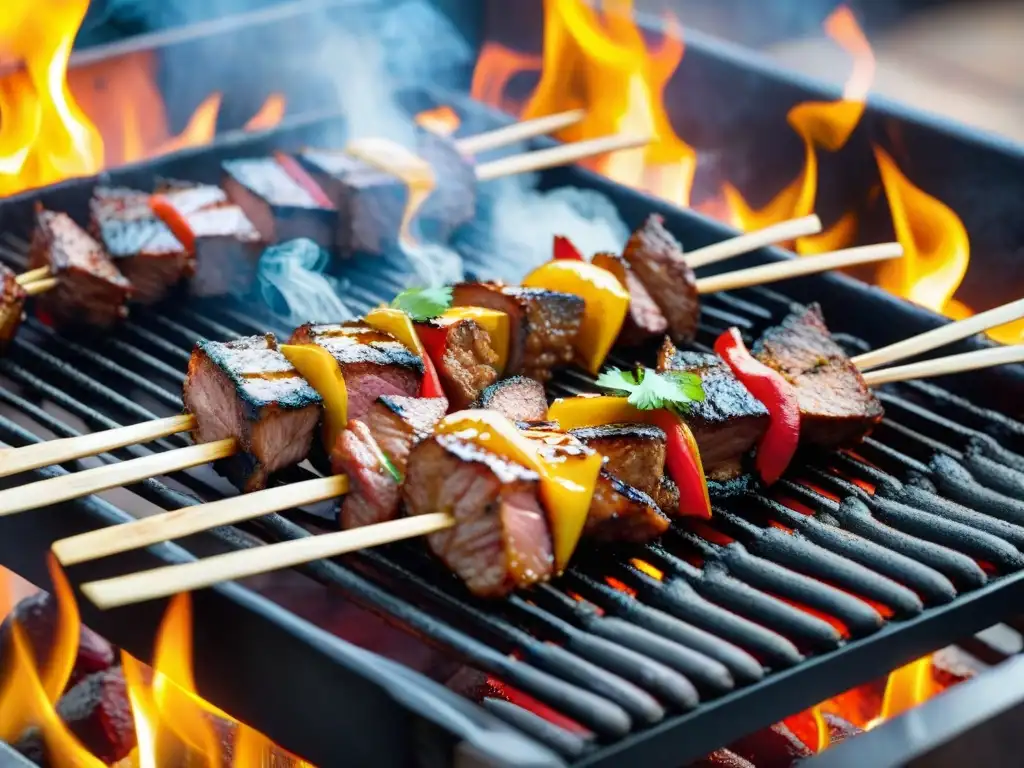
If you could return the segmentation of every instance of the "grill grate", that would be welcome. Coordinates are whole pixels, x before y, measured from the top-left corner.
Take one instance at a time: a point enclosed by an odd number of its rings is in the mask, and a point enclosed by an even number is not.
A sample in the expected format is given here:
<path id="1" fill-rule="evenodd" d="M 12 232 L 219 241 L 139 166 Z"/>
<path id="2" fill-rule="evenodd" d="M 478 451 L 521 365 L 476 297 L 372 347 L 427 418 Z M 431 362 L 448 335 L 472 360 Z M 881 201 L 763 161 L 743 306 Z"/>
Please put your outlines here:
<path id="1" fill-rule="evenodd" d="M 856 454 L 804 457 L 768 498 L 742 486 L 718 489 L 711 524 L 679 524 L 657 544 L 597 548 L 587 545 L 564 578 L 496 605 L 475 600 L 415 544 L 401 544 L 297 569 L 319 582 L 335 587 L 572 720 L 580 727 L 548 721 L 516 705 L 493 698 L 482 702 L 489 712 L 573 762 L 608 766 L 625 754 L 672 766 L 1001 618 L 1001 607 L 1021 591 L 1024 497 L 1021 475 L 1024 426 L 927 383 L 885 388 L 886 420 Z M 0 376 L 14 386 L 0 388 L 0 441 L 17 446 L 39 439 L 24 428 L 31 423 L 61 438 L 77 435 L 76 420 L 95 431 L 180 411 L 180 385 L 191 345 L 200 337 L 225 338 L 268 330 L 288 333 L 275 318 L 252 315 L 252 308 L 197 301 L 184 306 L 139 310 L 114 333 L 98 339 L 68 339 L 30 318 L 0 368 Z M 750 338 L 789 309 L 790 299 L 773 291 L 751 289 L 706 298 L 697 348 L 707 349 L 719 331 L 736 324 Z M 240 529 L 214 531 L 221 544 L 234 548 L 303 537 L 327 526 L 323 507 L 264 517 Z M 172 509 L 223 496 L 226 485 L 207 470 L 192 470 L 137 484 L 128 489 L 156 507 Z M 348 300 L 361 313 L 400 290 L 405 279 L 400 264 L 376 260 L 351 271 Z M 99 457 L 106 462 L 186 445 L 179 435 Z M 8 233 L 0 258 L 17 268 L 24 263 L 24 233 Z M 571 370 L 554 382 L 554 395 L 585 390 L 590 379 Z M 282 481 L 310 476 L 295 468 Z M 851 350 L 865 344 L 847 337 Z"/>

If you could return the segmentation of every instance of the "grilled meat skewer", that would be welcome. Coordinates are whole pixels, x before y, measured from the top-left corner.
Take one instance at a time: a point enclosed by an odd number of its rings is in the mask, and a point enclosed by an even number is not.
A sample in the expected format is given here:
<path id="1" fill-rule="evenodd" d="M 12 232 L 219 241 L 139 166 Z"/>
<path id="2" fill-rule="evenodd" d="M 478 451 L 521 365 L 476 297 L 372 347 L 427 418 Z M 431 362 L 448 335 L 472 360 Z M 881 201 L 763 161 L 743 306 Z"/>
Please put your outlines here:
<path id="1" fill-rule="evenodd" d="M 0 263 L 0 353 L 3 352 L 16 334 L 24 316 L 24 306 L 28 296 L 23 287 L 19 284 L 17 274 L 4 265 Z"/>

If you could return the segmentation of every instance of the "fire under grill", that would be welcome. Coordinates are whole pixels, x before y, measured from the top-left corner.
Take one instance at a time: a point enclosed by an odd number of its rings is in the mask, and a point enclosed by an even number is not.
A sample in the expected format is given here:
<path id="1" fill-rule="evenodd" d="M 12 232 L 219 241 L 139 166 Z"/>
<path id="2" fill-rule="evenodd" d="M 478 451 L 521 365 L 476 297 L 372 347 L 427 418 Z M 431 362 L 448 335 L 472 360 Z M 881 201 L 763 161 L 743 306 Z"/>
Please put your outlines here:
<path id="1" fill-rule="evenodd" d="M 197 682 L 203 696 L 309 760 L 330 766 L 344 753 L 356 764 L 476 764 L 605 766 L 638 760 L 652 766 L 676 766 L 1007 617 L 1024 593 L 1024 425 L 980 404 L 1011 410 L 1019 371 L 974 374 L 960 395 L 930 383 L 901 384 L 883 389 L 886 420 L 856 453 L 803 456 L 768 497 L 739 484 L 716 489 L 710 523 L 679 522 L 657 545 L 583 546 L 565 577 L 498 603 L 475 600 L 414 541 L 305 566 L 299 572 L 378 614 L 464 666 L 474 684 L 442 686 L 406 667 L 338 640 L 282 607 L 236 584 L 195 595 Z M 115 332 L 96 338 L 64 336 L 31 317 L 0 366 L 0 441 L 16 447 L 37 441 L 36 431 L 66 437 L 178 413 L 184 372 L 194 341 L 291 330 L 246 302 L 171 301 L 153 309 L 137 308 Z M 936 322 L 933 317 L 841 277 L 802 279 L 782 292 L 755 288 L 705 298 L 696 348 L 706 351 L 719 333 L 735 324 L 750 339 L 783 317 L 793 300 L 820 300 L 831 323 L 852 352 L 876 346 L 897 321 L 908 335 Z M 75 583 L 215 552 L 308 536 L 334 527 L 331 508 L 302 509 L 70 570 Z M 94 497 L 0 520 L 0 556 L 35 583 L 46 583 L 43 553 L 55 539 L 129 518 L 120 508 L 137 504 L 121 491 L 112 504 Z M 609 195 L 629 224 L 655 209 L 689 247 L 719 238 L 722 228 L 576 169 L 547 174 L 542 184 L 591 186 Z M 338 268 L 347 280 L 346 302 L 359 314 L 394 296 L 410 279 L 397 260 L 360 258 Z M 142 482 L 127 490 L 145 502 L 167 511 L 219 498 L 230 491 L 208 468 Z M 151 604 L 99 614 L 82 600 L 85 622 L 145 659 L 162 606 Z M 226 152 L 217 146 L 111 174 L 114 182 L 134 184 L 160 176 L 213 179 Z M 3 262 L 24 267 L 30 201 L 17 197 L 0 205 Z M 83 211 L 93 182 L 81 179 L 41 193 L 42 202 L 58 210 Z M 184 446 L 188 439 L 179 435 L 99 457 L 111 462 Z M 557 396 L 588 390 L 589 378 L 571 371 L 556 379 L 548 393 Z M 499 253 L 476 250 L 468 237 L 467 268 L 485 276 Z M 227 148 L 229 154 L 257 153 L 275 142 L 273 134 Z M 286 483 L 311 476 L 298 468 L 278 479 Z M 280 144 L 294 143 L 297 134 L 281 134 Z M 35 478 L 66 472 L 52 467 Z M 0 480 L 5 487 L 31 478 Z"/>

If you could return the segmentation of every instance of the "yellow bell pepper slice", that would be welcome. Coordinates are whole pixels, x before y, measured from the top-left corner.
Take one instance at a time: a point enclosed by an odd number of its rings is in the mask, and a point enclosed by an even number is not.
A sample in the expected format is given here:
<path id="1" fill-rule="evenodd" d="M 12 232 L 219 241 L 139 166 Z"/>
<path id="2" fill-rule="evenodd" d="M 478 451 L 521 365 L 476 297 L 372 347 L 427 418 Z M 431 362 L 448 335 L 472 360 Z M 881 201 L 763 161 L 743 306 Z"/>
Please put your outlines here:
<path id="1" fill-rule="evenodd" d="M 614 274 L 590 263 L 571 260 L 555 260 L 542 265 L 526 276 L 522 283 L 523 287 L 534 287 L 574 294 L 582 298 L 586 304 L 580 331 L 574 343 L 578 359 L 593 375 L 598 373 L 620 331 L 630 304 L 630 295 Z"/>
<path id="2" fill-rule="evenodd" d="M 577 546 L 587 518 L 594 490 L 603 460 L 598 453 L 590 453 L 580 458 L 547 460 L 539 454 L 537 443 L 527 437 L 509 420 L 497 412 L 484 410 L 465 410 L 447 416 L 436 426 L 435 433 L 456 435 L 492 452 L 535 471 L 540 477 L 540 497 L 548 518 L 551 532 L 555 567 L 557 572 L 564 570 Z"/>
<path id="3" fill-rule="evenodd" d="M 324 446 L 329 451 L 335 446 L 338 437 L 344 430 L 348 422 L 347 411 L 347 388 L 339 365 L 333 356 L 324 348 L 314 344 L 279 345 L 279 349 L 300 374 L 320 395 L 324 403 L 323 434 Z"/>
<path id="4" fill-rule="evenodd" d="M 409 315 L 400 310 L 388 307 L 380 307 L 372 310 L 364 316 L 364 323 L 376 329 L 390 334 L 410 350 L 422 358 L 426 357 L 424 349 L 417 334 L 412 320 Z"/>
<path id="5" fill-rule="evenodd" d="M 573 397 L 557 399 L 549 406 L 547 419 L 558 423 L 561 430 L 566 431 L 575 429 L 619 423 L 647 423 L 648 413 L 640 410 L 629 404 L 626 397 L 602 395 L 584 395 Z"/>
<path id="6" fill-rule="evenodd" d="M 510 328 L 509 318 L 506 313 L 487 308 L 466 306 L 448 308 L 440 317 L 441 321 L 448 320 L 455 321 L 465 319 L 471 319 L 478 323 L 488 334 L 491 341 L 491 345 L 498 358 L 495 368 L 499 375 L 503 372 L 507 364 L 509 350 Z"/>

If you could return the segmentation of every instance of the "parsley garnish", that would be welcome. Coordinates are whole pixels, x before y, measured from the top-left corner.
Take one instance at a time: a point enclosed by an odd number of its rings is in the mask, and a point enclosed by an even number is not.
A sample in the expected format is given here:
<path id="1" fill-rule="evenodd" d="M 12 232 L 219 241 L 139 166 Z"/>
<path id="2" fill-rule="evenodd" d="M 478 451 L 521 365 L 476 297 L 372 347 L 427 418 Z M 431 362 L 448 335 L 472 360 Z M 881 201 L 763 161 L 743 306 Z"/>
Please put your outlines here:
<path id="1" fill-rule="evenodd" d="M 634 371 L 623 371 L 614 367 L 601 373 L 596 382 L 597 386 L 628 396 L 628 403 L 641 410 L 652 410 L 664 408 L 675 410 L 685 410 L 691 402 L 699 402 L 706 399 L 700 376 L 696 374 L 676 371 L 660 373 L 648 368 L 639 368 Z"/>
<path id="2" fill-rule="evenodd" d="M 423 322 L 437 317 L 450 308 L 453 298 L 453 290 L 451 286 L 442 286 L 426 288 L 415 288 L 407 289 L 398 294 L 391 303 L 391 307 L 406 312 L 415 322 Z"/>

